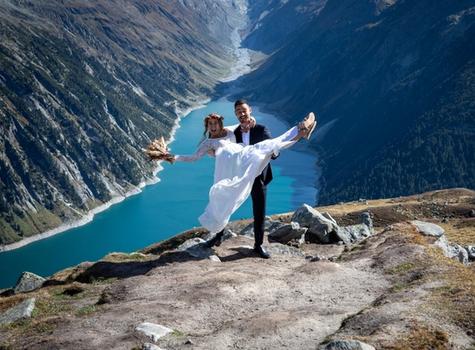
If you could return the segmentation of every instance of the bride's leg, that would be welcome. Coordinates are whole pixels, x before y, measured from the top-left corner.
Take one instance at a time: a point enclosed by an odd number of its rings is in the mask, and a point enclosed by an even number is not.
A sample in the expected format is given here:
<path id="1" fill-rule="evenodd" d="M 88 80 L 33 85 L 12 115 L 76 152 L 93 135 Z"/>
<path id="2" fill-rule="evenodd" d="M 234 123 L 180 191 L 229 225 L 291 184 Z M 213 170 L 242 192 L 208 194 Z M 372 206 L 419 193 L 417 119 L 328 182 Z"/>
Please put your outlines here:
<path id="1" fill-rule="evenodd" d="M 288 130 L 283 134 L 275 138 L 277 140 L 281 142 L 297 141 L 297 140 L 301 138 L 301 136 L 299 136 L 299 131 L 297 126 L 295 126 Z"/>
<path id="2" fill-rule="evenodd" d="M 316 125 L 315 118 L 313 113 L 309 113 L 299 125 L 290 129 L 286 132 L 280 136 L 276 138 L 281 142 L 295 142 L 304 137 L 308 138 L 313 131 Z"/>

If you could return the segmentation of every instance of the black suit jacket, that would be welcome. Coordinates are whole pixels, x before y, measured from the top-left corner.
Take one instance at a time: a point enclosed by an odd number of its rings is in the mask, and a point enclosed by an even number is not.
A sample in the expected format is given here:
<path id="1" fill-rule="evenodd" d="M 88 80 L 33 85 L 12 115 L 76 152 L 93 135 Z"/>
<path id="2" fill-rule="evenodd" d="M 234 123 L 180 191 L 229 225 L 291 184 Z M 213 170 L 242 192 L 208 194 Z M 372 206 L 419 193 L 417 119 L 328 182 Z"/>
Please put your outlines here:
<path id="1" fill-rule="evenodd" d="M 270 132 L 268 130 L 264 125 L 257 124 L 252 128 L 250 130 L 250 145 L 252 145 L 267 139 L 271 138 Z M 260 179 L 260 180 L 264 186 L 271 182 L 273 178 L 272 174 L 272 170 L 270 164 L 264 168 L 262 172 L 256 179 Z M 237 127 L 234 132 L 235 137 L 237 143 L 243 143 L 242 137 L 242 133 L 240 127 Z"/>

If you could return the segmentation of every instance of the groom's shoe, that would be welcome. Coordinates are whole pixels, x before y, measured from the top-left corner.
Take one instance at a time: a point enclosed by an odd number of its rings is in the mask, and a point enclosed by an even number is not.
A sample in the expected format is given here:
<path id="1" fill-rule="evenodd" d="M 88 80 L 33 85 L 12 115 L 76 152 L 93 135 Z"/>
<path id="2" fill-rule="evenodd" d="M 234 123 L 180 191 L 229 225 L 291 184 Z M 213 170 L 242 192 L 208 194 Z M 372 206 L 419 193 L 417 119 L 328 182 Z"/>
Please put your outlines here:
<path id="1" fill-rule="evenodd" d="M 220 231 L 212 238 L 205 242 L 204 243 L 205 246 L 209 248 L 211 248 L 214 246 L 220 246 L 221 244 L 221 239 L 223 236 L 223 231 Z"/>
<path id="2" fill-rule="evenodd" d="M 261 258 L 265 259 L 269 259 L 271 256 L 265 249 L 264 247 L 260 246 L 254 246 L 254 252 L 256 252 Z"/>

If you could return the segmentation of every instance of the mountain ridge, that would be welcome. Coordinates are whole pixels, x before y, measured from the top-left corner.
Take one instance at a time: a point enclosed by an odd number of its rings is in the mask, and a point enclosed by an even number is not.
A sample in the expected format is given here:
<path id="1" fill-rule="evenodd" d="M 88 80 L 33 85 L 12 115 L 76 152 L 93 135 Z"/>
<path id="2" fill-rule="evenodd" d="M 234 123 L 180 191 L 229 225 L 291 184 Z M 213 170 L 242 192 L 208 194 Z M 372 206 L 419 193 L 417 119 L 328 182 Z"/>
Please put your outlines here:
<path id="1" fill-rule="evenodd" d="M 412 3 L 404 1 L 357 2 L 349 1 L 328 1 L 318 15 L 303 25 L 296 24 L 293 33 L 258 69 L 240 79 L 240 96 L 259 102 L 260 106 L 281 116 L 293 124 L 310 111 L 315 111 L 319 120 L 319 127 L 312 141 L 320 156 L 319 163 L 323 170 L 320 186 L 319 200 L 324 204 L 361 198 L 373 198 L 402 195 L 451 186 L 463 186 L 474 188 L 475 173 L 474 110 L 473 101 L 475 87 L 472 74 L 475 54 L 472 37 L 474 32 L 473 0 L 456 3 Z M 402 170 L 404 180 L 399 181 L 390 171 L 395 167 Z M 439 169 L 439 164 L 445 164 L 436 177 L 428 176 L 429 169 Z M 297 6 L 300 1 L 288 1 L 286 6 Z M 437 124 L 439 129 L 430 131 L 429 123 Z M 405 153 L 404 159 L 397 153 Z M 444 170 L 449 176 L 441 175 Z"/>
<path id="2" fill-rule="evenodd" d="M 102 1 L 93 4 L 82 1 L 27 2 L 7 1 L 2 3 L 0 58 L 2 69 L 0 76 L 0 245 L 12 243 L 82 217 L 93 208 L 136 189 L 142 183 L 151 180 L 152 166 L 141 153 L 141 149 L 154 137 L 169 135 L 177 119 L 176 111 L 186 109 L 211 92 L 213 87 L 229 70 L 232 56 L 231 42 L 225 40 L 242 19 L 228 0 L 210 8 L 210 1 L 195 2 L 193 11 L 187 8 L 191 0 L 179 5 L 169 1 L 139 1 L 129 2 L 116 0 L 112 2 Z"/>

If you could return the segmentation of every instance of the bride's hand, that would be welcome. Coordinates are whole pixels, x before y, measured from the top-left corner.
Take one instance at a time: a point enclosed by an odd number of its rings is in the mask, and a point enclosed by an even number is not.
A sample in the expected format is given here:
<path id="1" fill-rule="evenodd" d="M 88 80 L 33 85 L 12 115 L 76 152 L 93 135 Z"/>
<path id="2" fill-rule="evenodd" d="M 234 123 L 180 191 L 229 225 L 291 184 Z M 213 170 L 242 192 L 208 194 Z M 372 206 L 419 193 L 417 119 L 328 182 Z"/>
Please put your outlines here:
<path id="1" fill-rule="evenodd" d="M 164 154 L 163 160 L 164 160 L 172 164 L 175 162 L 175 156 L 171 154 L 166 154 L 165 156 Z"/>

